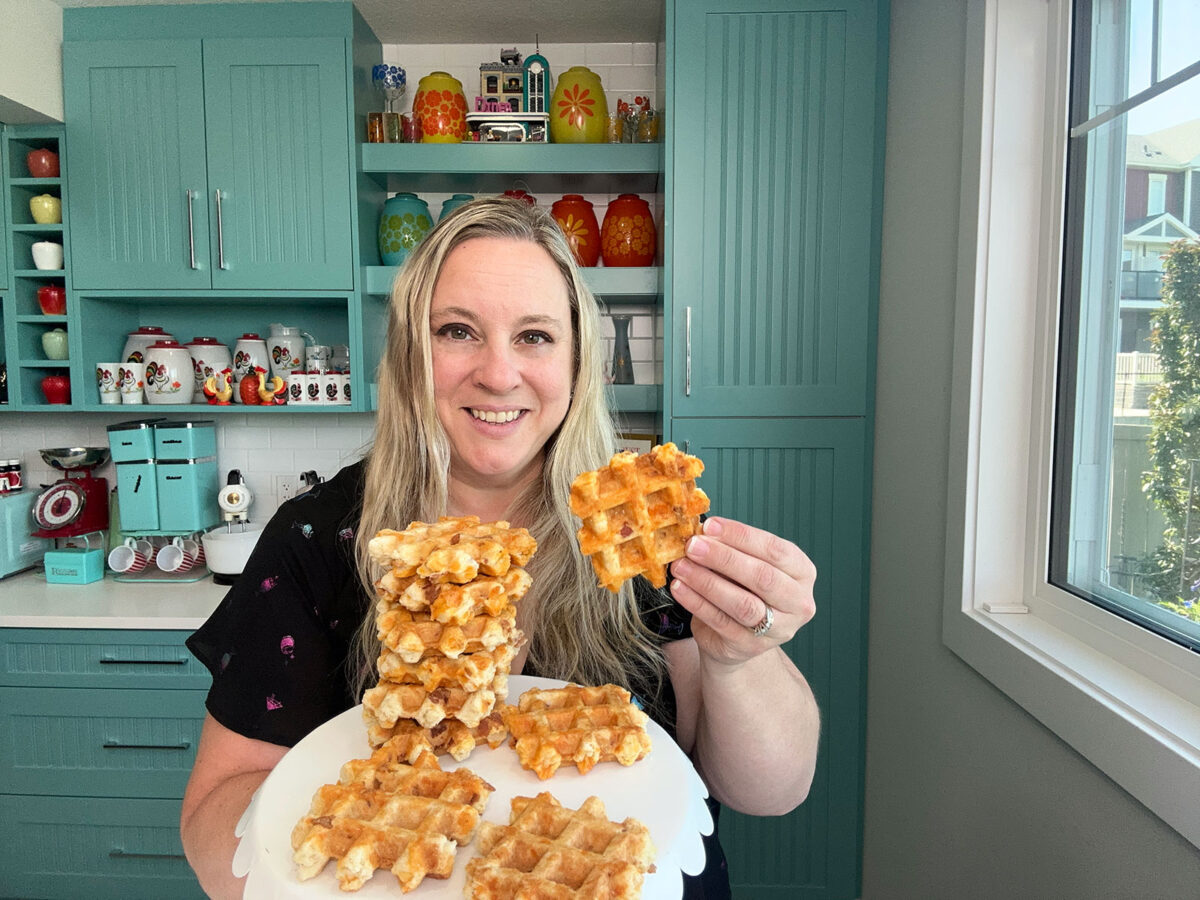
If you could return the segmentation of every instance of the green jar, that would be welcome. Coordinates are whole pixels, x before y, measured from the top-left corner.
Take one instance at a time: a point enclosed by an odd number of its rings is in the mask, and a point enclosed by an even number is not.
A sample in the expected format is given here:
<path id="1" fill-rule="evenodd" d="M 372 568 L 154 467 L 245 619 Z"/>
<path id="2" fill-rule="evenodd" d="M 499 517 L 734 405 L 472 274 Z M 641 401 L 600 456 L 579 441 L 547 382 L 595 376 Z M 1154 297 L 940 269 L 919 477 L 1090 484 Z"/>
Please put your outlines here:
<path id="1" fill-rule="evenodd" d="M 379 222 L 378 243 L 382 264 L 386 266 L 400 266 L 409 253 L 432 228 L 433 220 L 427 203 L 412 192 L 401 192 L 385 201 Z"/>

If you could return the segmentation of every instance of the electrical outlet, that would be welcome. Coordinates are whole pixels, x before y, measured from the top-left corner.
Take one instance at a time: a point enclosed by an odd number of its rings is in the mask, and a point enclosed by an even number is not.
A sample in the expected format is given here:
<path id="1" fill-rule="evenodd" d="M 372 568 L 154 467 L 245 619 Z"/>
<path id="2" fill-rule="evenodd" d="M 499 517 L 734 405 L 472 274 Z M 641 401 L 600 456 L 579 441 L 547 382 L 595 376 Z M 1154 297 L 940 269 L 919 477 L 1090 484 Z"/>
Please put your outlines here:
<path id="1" fill-rule="evenodd" d="M 291 499 L 296 494 L 299 480 L 296 476 L 288 474 L 279 474 L 275 476 L 275 492 L 277 499 L 281 502 Z"/>

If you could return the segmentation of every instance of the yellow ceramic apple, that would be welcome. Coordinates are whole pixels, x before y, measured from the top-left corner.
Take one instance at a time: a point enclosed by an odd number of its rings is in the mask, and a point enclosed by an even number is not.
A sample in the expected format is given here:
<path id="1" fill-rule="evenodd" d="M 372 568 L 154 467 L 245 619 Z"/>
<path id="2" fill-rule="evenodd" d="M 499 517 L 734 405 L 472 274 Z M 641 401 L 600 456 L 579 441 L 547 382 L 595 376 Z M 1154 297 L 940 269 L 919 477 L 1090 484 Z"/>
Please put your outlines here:
<path id="1" fill-rule="evenodd" d="M 32 197 L 29 202 L 30 210 L 33 219 L 36 224 L 58 224 L 62 222 L 61 207 L 61 202 L 59 198 L 49 194 L 42 194 Z"/>

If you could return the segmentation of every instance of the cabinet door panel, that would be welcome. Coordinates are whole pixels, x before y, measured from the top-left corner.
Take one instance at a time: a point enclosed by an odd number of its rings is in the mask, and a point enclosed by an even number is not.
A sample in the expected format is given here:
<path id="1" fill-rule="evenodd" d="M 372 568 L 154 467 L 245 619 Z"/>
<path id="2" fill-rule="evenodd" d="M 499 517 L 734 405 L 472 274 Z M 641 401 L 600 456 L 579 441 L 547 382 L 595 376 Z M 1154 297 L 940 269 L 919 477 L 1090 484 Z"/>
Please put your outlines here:
<path id="1" fill-rule="evenodd" d="M 350 164 L 348 139 L 345 40 L 314 38 L 266 40 L 205 40 L 204 45 L 205 95 L 209 168 L 209 209 L 215 209 L 215 191 L 221 191 L 220 222 L 212 216 L 213 287 L 260 288 L 351 289 L 353 276 L 350 213 Z"/>
<path id="2" fill-rule="evenodd" d="M 864 415 L 866 407 L 874 239 L 875 14 L 872 2 L 809 3 L 804 0 L 766 0 L 745 11 L 737 0 L 702 0 L 678 6 L 675 29 L 675 92 L 701 114 L 701 121 L 679 116 L 672 160 L 673 262 L 670 280 L 673 312 L 673 416 Z M 690 393 L 685 382 L 689 344 L 691 355 Z M 685 309 L 691 307 L 690 342 Z"/>
<path id="3" fill-rule="evenodd" d="M 64 94 L 67 142 L 71 152 L 71 166 L 67 173 L 71 201 L 72 275 L 75 288 L 136 289 L 204 288 L 211 285 L 207 259 L 208 220 L 204 199 L 207 194 L 200 45 L 198 41 L 138 41 L 66 42 L 63 48 Z"/>
<path id="4" fill-rule="evenodd" d="M 864 719 L 865 556 L 866 428 L 864 419 L 788 420 L 724 420 L 692 419 L 673 421 L 671 439 L 705 461 L 705 471 L 699 482 L 712 501 L 711 511 L 772 531 L 797 543 L 817 565 L 816 616 L 784 647 L 810 683 L 820 708 L 822 723 L 817 770 L 809 797 L 795 812 L 780 818 L 757 818 L 723 810 L 719 828 L 738 898 L 855 898 L 860 844 Z"/>

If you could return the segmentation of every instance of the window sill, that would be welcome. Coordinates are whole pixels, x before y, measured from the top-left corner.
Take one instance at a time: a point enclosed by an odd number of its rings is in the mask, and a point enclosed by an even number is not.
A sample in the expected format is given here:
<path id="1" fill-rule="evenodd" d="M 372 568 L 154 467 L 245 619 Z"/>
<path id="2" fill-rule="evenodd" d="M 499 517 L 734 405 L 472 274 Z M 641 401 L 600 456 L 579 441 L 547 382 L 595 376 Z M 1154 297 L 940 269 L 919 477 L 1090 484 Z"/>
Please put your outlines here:
<path id="1" fill-rule="evenodd" d="M 959 609 L 946 611 L 942 639 L 956 654 L 1178 832 L 1200 848 L 1200 706 L 1152 681 L 1033 613 L 994 613 Z"/>

